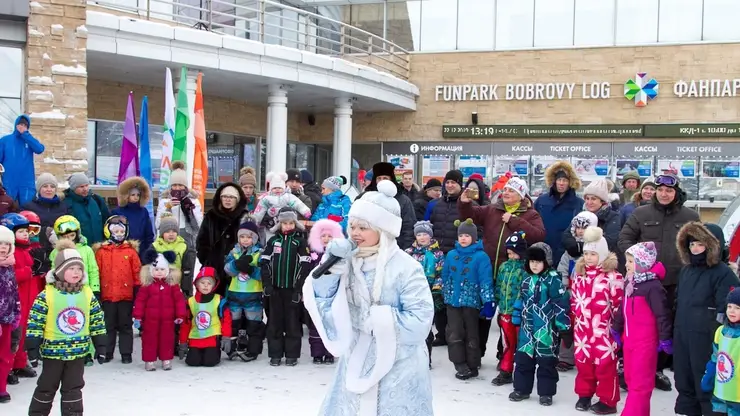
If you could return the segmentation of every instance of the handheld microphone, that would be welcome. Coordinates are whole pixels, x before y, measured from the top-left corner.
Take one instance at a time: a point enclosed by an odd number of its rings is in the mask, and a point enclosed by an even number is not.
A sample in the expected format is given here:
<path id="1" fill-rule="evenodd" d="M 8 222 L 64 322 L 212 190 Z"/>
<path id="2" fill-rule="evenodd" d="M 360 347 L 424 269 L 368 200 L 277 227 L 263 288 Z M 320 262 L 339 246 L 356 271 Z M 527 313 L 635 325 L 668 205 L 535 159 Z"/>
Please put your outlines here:
<path id="1" fill-rule="evenodd" d="M 343 259 L 343 258 L 333 255 L 329 255 L 328 259 L 318 266 L 312 273 L 313 278 L 317 279 L 321 277 L 326 274 L 329 274 L 329 269 Z M 351 240 L 349 240 L 352 245 L 352 250 L 354 250 L 357 246 L 355 242 Z"/>

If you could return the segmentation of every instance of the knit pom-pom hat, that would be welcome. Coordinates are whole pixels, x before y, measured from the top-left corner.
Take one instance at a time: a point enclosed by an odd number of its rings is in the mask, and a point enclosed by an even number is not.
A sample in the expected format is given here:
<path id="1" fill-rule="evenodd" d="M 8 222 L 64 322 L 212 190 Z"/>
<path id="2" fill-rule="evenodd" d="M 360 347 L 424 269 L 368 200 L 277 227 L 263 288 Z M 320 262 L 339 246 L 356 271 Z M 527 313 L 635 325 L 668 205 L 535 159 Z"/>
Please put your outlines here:
<path id="1" fill-rule="evenodd" d="M 279 188 L 286 189 L 286 182 L 289 176 L 284 172 L 269 172 L 266 176 L 266 180 L 269 185 L 269 191 L 275 188 Z"/>
<path id="2" fill-rule="evenodd" d="M 256 187 L 257 183 L 255 174 L 255 170 L 251 167 L 243 167 L 240 171 L 239 184 L 240 186 L 251 185 Z"/>
<path id="3" fill-rule="evenodd" d="M 602 264 L 609 254 L 608 244 L 606 240 L 603 236 L 603 231 L 600 227 L 591 226 L 586 229 L 584 236 L 583 252 L 589 251 L 597 253 L 599 260 L 599 264 Z"/>
<path id="4" fill-rule="evenodd" d="M 402 224 L 400 207 L 398 202 L 395 198 L 397 191 L 397 186 L 392 182 L 387 180 L 383 180 L 377 183 L 377 191 L 369 191 L 365 193 L 361 199 L 355 200 L 350 209 L 348 216 L 351 218 L 362 219 L 381 230 L 386 232 L 396 238 L 400 235 L 401 226 Z"/>

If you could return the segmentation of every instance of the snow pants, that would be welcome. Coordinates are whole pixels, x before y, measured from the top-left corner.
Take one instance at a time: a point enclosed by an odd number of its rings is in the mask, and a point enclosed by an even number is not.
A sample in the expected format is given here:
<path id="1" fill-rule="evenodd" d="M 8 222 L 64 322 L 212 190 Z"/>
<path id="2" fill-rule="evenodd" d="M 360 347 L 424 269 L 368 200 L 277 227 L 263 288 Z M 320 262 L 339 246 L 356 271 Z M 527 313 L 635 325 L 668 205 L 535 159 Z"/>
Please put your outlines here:
<path id="1" fill-rule="evenodd" d="M 444 307 L 439 310 L 435 310 L 433 319 L 435 328 L 437 332 L 436 337 L 437 339 L 446 340 L 447 316 L 447 311 Z"/>
<path id="2" fill-rule="evenodd" d="M 175 322 L 174 324 L 175 317 L 173 315 L 172 319 L 149 320 L 145 320 L 141 336 L 142 344 L 142 360 L 145 362 L 153 362 L 158 359 L 164 361 L 173 359 L 175 352 L 173 348 L 176 342 Z"/>
<path id="3" fill-rule="evenodd" d="M 32 303 L 21 301 L 21 315 L 19 325 L 21 331 L 20 336 L 20 342 L 18 350 L 14 355 L 14 359 L 12 367 L 14 369 L 24 369 L 28 364 L 28 357 L 25 348 L 26 330 L 31 308 L 32 308 Z"/>
<path id="4" fill-rule="evenodd" d="M 219 347 L 197 348 L 190 347 L 187 354 L 185 361 L 188 366 L 200 367 L 198 366 L 207 367 L 213 367 L 219 364 L 221 360 L 221 351 Z"/>
<path id="5" fill-rule="evenodd" d="M 620 394 L 617 367 L 617 358 L 612 359 L 603 360 L 598 364 L 591 362 L 586 362 L 576 361 L 576 365 L 577 373 L 575 383 L 575 392 L 580 398 L 597 396 L 600 401 L 608 406 L 615 407 L 620 398 Z M 654 375 L 654 366 L 649 368 Z M 656 350 L 655 345 L 652 350 Z"/>
<path id="6" fill-rule="evenodd" d="M 121 301 L 117 302 L 103 301 L 102 305 L 108 341 L 106 351 L 107 356 L 113 357 L 115 351 L 117 338 L 119 343 L 119 351 L 122 356 L 127 355 L 131 355 L 133 351 L 133 328 L 132 323 L 133 301 Z"/>
<path id="7" fill-rule="evenodd" d="M 519 328 L 512 323 L 512 316 L 507 314 L 499 314 L 497 320 L 501 336 L 503 350 L 500 362 L 500 369 L 505 372 L 512 373 L 514 369 L 514 359 L 517 347 L 518 332 Z"/>
<path id="8" fill-rule="evenodd" d="M 557 391 L 557 384 L 559 377 L 556 367 L 558 361 L 557 357 L 532 357 L 525 353 L 517 351 L 515 355 L 515 368 L 513 382 L 514 390 L 522 394 L 531 394 L 534 386 L 535 370 L 537 377 L 537 394 L 540 396 L 554 396 Z"/>
<path id="9" fill-rule="evenodd" d="M 491 324 L 492 326 L 492 320 L 484 319 L 479 316 L 478 327 L 478 332 L 479 348 L 481 357 L 485 356 L 487 344 L 490 332 Z"/>
<path id="10" fill-rule="evenodd" d="M 267 297 L 270 304 L 270 314 L 268 319 L 267 328 L 268 354 L 270 358 L 300 358 L 302 339 L 303 334 L 302 330 L 301 321 L 302 307 L 300 303 L 294 303 L 292 299 L 296 289 L 289 289 L 275 288 L 271 296 Z"/>
<path id="11" fill-rule="evenodd" d="M 309 314 L 305 312 L 304 316 L 306 317 L 306 323 L 309 329 L 309 342 L 311 357 L 334 357 L 326 348 Z"/>
<path id="12" fill-rule="evenodd" d="M 691 331 L 677 326 L 674 331 L 674 379 L 678 395 L 674 409 L 676 414 L 691 416 L 720 415 L 713 411 L 711 401 L 712 393 L 703 392 L 701 386 L 701 379 L 704 375 L 706 363 L 710 360 L 713 350 L 713 338 L 714 330 Z"/>
<path id="13" fill-rule="evenodd" d="M 232 334 L 237 335 L 237 350 L 246 350 L 247 353 L 257 355 L 261 354 L 263 350 L 263 343 L 266 334 L 265 325 L 263 321 L 262 292 L 236 294 L 233 292 L 229 292 L 227 300 L 228 305 L 232 318 Z"/>
<path id="14" fill-rule="evenodd" d="M 713 406 L 713 410 L 718 413 L 726 414 L 729 416 L 740 416 L 740 405 L 733 403 L 727 403 L 715 397 L 712 401 Z"/>
<path id="15" fill-rule="evenodd" d="M 7 393 L 7 378 L 13 366 L 14 355 L 11 351 L 11 339 L 12 325 L 8 325 L 2 324 L 0 328 L 3 332 L 0 336 L 0 393 Z"/>
<path id="16" fill-rule="evenodd" d="M 481 363 L 481 355 L 479 343 L 479 329 L 478 322 L 480 313 L 478 309 L 465 307 L 460 308 L 447 306 L 447 318 L 446 339 L 448 347 L 448 355 L 451 362 L 456 365 L 465 364 L 471 369 L 478 369 Z"/>
<path id="17" fill-rule="evenodd" d="M 622 348 L 625 380 L 629 388 L 624 409 L 623 408 L 622 416 L 650 416 L 650 404 L 652 392 L 655 386 L 655 370 L 658 360 L 657 348 L 658 342 L 657 323 L 648 303 L 644 297 L 630 297 L 625 300 L 624 312 L 626 316 L 626 328 L 624 335 Z"/>
<path id="18" fill-rule="evenodd" d="M 75 416 L 83 414 L 83 405 L 82 390 L 85 384 L 84 379 L 85 358 L 80 358 L 68 361 L 47 359 L 43 360 L 42 372 L 38 379 L 29 409 L 29 416 L 45 416 L 50 415 L 55 395 L 61 384 L 61 416 Z"/>

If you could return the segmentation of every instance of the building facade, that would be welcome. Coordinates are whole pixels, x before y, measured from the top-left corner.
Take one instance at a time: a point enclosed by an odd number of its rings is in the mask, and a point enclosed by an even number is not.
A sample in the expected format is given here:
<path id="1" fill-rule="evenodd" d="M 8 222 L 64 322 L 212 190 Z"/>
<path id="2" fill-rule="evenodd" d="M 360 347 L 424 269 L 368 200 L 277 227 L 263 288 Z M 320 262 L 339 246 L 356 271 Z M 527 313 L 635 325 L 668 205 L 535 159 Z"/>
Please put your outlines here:
<path id="1" fill-rule="evenodd" d="M 506 170 L 514 170 L 527 179 L 535 195 L 543 190 L 543 171 L 554 159 L 571 158 L 587 180 L 603 176 L 618 181 L 623 172 L 634 168 L 645 177 L 669 170 L 682 176 L 691 200 L 705 208 L 721 208 L 740 191 L 740 96 L 740 25 L 740 5 L 730 0 L 466 0 L 378 1 L 161 0 L 39 0 L 30 3 L 27 12 L 25 39 L 0 41 L 0 58 L 7 47 L 23 54 L 17 91 L 0 91 L 0 101 L 16 106 L 0 116 L 4 130 L 19 108 L 32 114 L 33 130 L 48 146 L 37 167 L 61 176 L 86 169 L 99 185 L 114 184 L 128 92 L 149 97 L 151 132 L 159 132 L 164 121 L 164 69 L 188 66 L 189 87 L 197 71 L 204 72 L 205 116 L 209 142 L 210 186 L 235 178 L 241 165 L 256 166 L 263 178 L 268 169 L 309 168 L 319 178 L 338 173 L 356 179 L 356 172 L 383 158 L 414 172 L 418 183 L 452 168 L 483 173 L 489 180 Z M 156 134 L 151 157 L 159 158 Z"/>

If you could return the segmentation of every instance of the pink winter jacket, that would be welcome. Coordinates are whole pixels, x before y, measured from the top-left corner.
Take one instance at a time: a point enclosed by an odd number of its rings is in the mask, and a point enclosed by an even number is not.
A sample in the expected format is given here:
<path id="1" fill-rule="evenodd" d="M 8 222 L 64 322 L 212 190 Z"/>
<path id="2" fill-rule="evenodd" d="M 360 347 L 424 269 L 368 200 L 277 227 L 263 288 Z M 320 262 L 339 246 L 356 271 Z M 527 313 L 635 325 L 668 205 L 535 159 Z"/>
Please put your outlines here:
<path id="1" fill-rule="evenodd" d="M 612 326 L 617 333 L 621 334 L 624 340 L 630 339 L 651 342 L 657 345 L 657 341 L 672 340 L 672 326 L 670 309 L 666 296 L 666 292 L 661 282 L 665 273 L 663 268 L 663 273 L 656 273 L 656 278 L 635 284 L 632 295 L 628 297 L 626 295 Z"/>
<path id="2" fill-rule="evenodd" d="M 622 301 L 624 290 L 623 276 L 616 270 L 618 262 L 615 254 L 610 253 L 601 266 L 586 266 L 583 258 L 578 260 L 575 267 L 575 276 L 572 282 L 571 291 L 571 308 L 575 321 L 573 328 L 574 336 L 575 359 L 580 362 L 586 362 L 598 364 L 603 360 L 612 360 L 616 358 L 617 345 L 611 334 L 610 330 Z"/>

